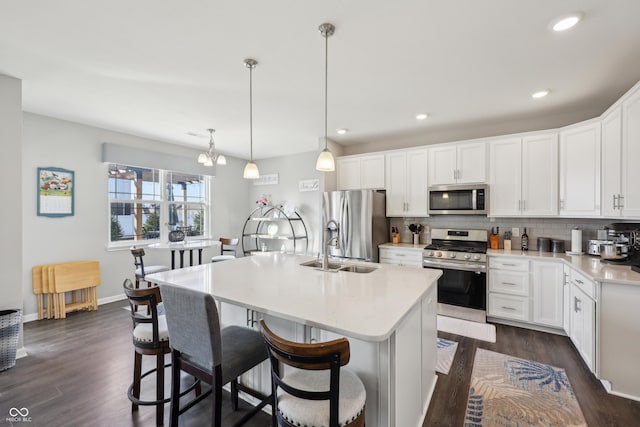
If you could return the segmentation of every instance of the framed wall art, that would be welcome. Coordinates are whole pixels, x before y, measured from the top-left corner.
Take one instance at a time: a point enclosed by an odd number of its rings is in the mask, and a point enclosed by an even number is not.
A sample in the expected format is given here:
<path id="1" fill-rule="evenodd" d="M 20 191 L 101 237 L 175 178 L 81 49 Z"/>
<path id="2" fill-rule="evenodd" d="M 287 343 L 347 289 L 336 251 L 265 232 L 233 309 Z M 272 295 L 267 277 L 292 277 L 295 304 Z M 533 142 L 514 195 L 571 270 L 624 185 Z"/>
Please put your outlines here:
<path id="1" fill-rule="evenodd" d="M 74 193 L 75 179 L 73 171 L 54 167 L 39 167 L 37 170 L 37 183 L 38 187 L 37 196 L 37 215 L 41 216 L 56 217 L 70 216 L 74 215 Z"/>

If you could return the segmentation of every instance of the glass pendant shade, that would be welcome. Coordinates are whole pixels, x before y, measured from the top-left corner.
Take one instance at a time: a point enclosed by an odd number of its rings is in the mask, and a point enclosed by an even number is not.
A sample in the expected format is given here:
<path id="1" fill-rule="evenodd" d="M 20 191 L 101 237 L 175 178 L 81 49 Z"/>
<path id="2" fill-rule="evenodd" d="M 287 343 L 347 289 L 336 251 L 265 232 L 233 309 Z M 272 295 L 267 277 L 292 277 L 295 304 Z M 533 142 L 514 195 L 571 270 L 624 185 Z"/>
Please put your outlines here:
<path id="1" fill-rule="evenodd" d="M 205 164 L 209 158 L 207 154 L 208 153 L 201 153 L 198 157 L 198 163 Z"/>
<path id="2" fill-rule="evenodd" d="M 316 170 L 323 172 L 331 172 L 335 171 L 335 161 L 333 156 L 331 152 L 328 148 L 324 148 L 326 149 L 322 150 L 317 159 L 316 166 Z"/>
<path id="3" fill-rule="evenodd" d="M 219 154 L 217 158 L 216 163 L 218 165 L 227 165 L 226 158 L 223 154 Z"/>
<path id="4" fill-rule="evenodd" d="M 243 178 L 248 179 L 258 179 L 259 177 L 259 171 L 257 166 L 255 162 L 251 161 L 249 161 L 246 165 L 244 169 Z"/>

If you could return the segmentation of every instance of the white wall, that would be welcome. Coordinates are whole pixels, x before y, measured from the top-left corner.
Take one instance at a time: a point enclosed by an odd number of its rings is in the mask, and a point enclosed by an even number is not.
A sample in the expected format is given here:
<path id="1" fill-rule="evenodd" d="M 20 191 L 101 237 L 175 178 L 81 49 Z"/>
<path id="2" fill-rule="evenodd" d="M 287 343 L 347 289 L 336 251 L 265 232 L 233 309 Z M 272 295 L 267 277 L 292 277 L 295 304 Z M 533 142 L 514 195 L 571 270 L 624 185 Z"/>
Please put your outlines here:
<path id="1" fill-rule="evenodd" d="M 0 222 L 0 246 L 1 250 L 0 263 L 0 270 L 2 274 L 0 281 L 0 310 L 22 308 L 22 268 L 23 262 L 22 211 L 23 189 L 31 188 L 20 179 L 22 162 L 22 82 L 18 79 L 0 75 L 0 148 L 2 146 L 3 184 L 0 188 L 0 198 L 4 206 Z"/>
<path id="2" fill-rule="evenodd" d="M 25 316 L 37 313 L 36 299 L 31 287 L 31 267 L 41 264 L 91 259 L 101 261 L 101 284 L 98 288 L 98 297 L 104 302 L 122 297 L 121 284 L 126 277 L 133 278 L 133 259 L 128 249 L 107 251 L 109 218 L 107 191 L 107 166 L 101 162 L 102 142 L 108 142 L 184 156 L 192 156 L 195 163 L 198 151 L 181 146 L 169 144 L 29 113 L 24 113 L 22 163 L 6 160 L 5 175 L 21 177 L 24 190 L 22 205 L 22 238 L 1 239 L 11 245 L 9 253 L 14 253 L 17 243 L 24 242 L 24 257 L 19 277 L 11 281 L 21 285 Z M 241 160 L 228 157 L 228 166 L 219 166 L 212 186 L 213 198 L 213 238 L 229 234 L 240 227 L 244 220 L 237 212 L 245 213 L 248 197 L 248 183 L 242 179 L 242 169 L 244 164 Z M 59 167 L 75 171 L 75 216 L 55 218 L 36 216 L 37 167 Z M 146 264 L 169 264 L 169 252 L 147 250 Z M 20 232 L 20 218 L 10 218 L 8 222 L 17 238 Z M 214 253 L 212 248 L 203 252 L 203 260 L 208 260 Z M 20 186 L 20 179 L 15 179 L 16 185 Z"/>
<path id="3" fill-rule="evenodd" d="M 309 242 L 307 254 L 317 254 L 319 246 L 318 238 L 319 234 L 319 225 L 321 218 L 321 210 L 322 190 L 324 186 L 324 174 L 314 169 L 318 153 L 314 151 L 300 154 L 256 161 L 261 175 L 278 174 L 278 184 L 268 185 L 250 185 L 250 195 L 249 202 L 246 208 L 247 216 L 256 206 L 255 202 L 263 192 L 271 196 L 270 200 L 275 204 L 283 202 L 293 203 L 306 224 L 309 236 Z M 304 192 L 299 192 L 299 180 L 319 179 L 320 186 L 318 191 Z"/>

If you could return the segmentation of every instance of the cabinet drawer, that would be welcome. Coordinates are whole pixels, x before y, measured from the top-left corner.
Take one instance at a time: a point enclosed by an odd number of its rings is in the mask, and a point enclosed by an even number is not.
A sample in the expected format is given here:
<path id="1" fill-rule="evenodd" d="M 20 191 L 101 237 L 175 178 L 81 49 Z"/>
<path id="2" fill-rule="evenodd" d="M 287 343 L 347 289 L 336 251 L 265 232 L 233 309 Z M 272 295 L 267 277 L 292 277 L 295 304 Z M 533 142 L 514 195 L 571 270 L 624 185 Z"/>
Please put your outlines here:
<path id="1" fill-rule="evenodd" d="M 489 267 L 498 269 L 528 272 L 529 268 L 529 262 L 528 260 L 509 258 L 511 257 L 489 257 Z"/>
<path id="2" fill-rule="evenodd" d="M 379 252 L 379 262 L 382 264 L 390 264 L 402 266 L 410 266 L 420 268 L 422 268 L 422 251 L 416 251 L 397 249 L 387 249 L 381 248 Z"/>
<path id="3" fill-rule="evenodd" d="M 579 288 L 588 296 L 592 299 L 596 300 L 595 293 L 596 295 L 595 288 L 595 282 L 585 276 L 579 272 L 575 270 L 571 269 L 570 272 L 570 281 L 574 284 Z"/>
<path id="4" fill-rule="evenodd" d="M 523 296 L 529 296 L 529 274 L 524 272 L 504 270 L 489 269 L 489 287 L 490 291 Z"/>
<path id="5" fill-rule="evenodd" d="M 490 293 L 489 296 L 489 306 L 488 315 L 503 318 L 527 322 L 529 321 L 529 300 L 527 297 Z"/>

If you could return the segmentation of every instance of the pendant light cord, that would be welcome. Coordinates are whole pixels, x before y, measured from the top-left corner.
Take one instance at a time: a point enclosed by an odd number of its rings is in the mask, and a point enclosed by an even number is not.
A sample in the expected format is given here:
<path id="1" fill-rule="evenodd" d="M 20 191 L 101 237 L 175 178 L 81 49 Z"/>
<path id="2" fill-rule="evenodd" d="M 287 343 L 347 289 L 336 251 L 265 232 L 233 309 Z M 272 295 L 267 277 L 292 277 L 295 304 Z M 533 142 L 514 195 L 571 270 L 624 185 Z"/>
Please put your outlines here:
<path id="1" fill-rule="evenodd" d="M 327 123 L 328 119 L 328 106 L 327 108 L 328 102 L 328 40 L 329 34 L 325 32 L 325 92 L 325 103 L 324 107 L 325 121 L 324 131 L 325 137 L 325 149 L 327 149 L 328 142 L 327 141 L 327 136 L 328 132 L 327 131 L 328 127 Z"/>
<path id="2" fill-rule="evenodd" d="M 251 163 L 253 161 L 252 154 L 252 121 L 253 123 L 252 116 L 252 73 L 253 67 L 251 66 L 249 67 L 250 77 L 250 94 L 249 92 L 250 98 L 250 159 Z"/>

